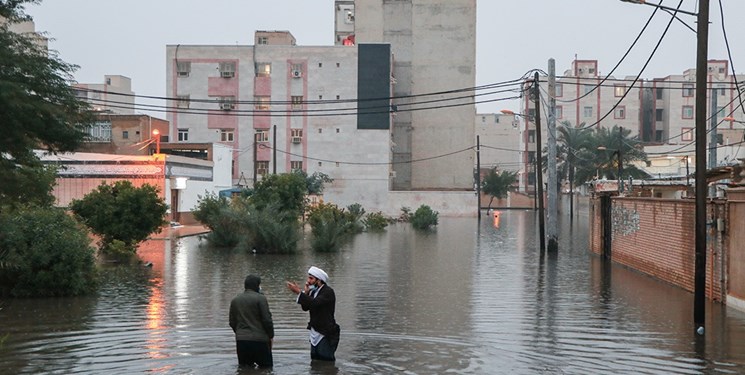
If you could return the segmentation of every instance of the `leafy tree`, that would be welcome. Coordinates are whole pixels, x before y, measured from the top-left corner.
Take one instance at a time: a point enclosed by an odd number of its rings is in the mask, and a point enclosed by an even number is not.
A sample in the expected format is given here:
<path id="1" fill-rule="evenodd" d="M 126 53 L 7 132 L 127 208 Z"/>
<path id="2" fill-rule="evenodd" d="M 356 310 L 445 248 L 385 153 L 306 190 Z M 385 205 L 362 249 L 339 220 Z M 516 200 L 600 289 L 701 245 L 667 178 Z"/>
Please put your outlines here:
<path id="1" fill-rule="evenodd" d="M 506 198 L 510 191 L 514 190 L 514 186 L 517 181 L 517 172 L 505 171 L 500 171 L 495 167 L 488 172 L 484 177 L 481 184 L 482 184 L 481 188 L 484 193 L 490 195 L 489 208 L 491 208 L 491 205 L 494 198 L 501 199 Z"/>
<path id="2" fill-rule="evenodd" d="M 0 15 L 8 22 L 0 22 L 0 88 L 0 178 L 0 202 L 4 202 L 5 207 L 14 206 L 19 202 L 37 202 L 44 205 L 50 201 L 49 194 L 53 180 L 49 178 L 49 171 L 42 166 L 33 149 L 42 149 L 50 152 L 71 151 L 77 148 L 85 136 L 85 130 L 93 121 L 93 115 L 87 103 L 78 100 L 72 87 L 72 74 L 77 66 L 65 63 L 57 55 L 36 43 L 38 36 L 20 34 L 10 31 L 9 25 L 30 19 L 24 12 L 24 4 L 36 2 L 28 0 L 0 1 Z"/>
<path id="3" fill-rule="evenodd" d="M 307 186 L 305 178 L 301 174 L 295 173 L 279 174 L 265 175 L 261 180 L 256 183 L 253 193 L 250 198 L 251 202 L 259 209 L 262 209 L 268 205 L 276 204 L 279 211 L 293 213 L 289 216 L 297 220 L 304 210 L 306 203 Z"/>
<path id="4" fill-rule="evenodd" d="M 161 227 L 166 224 L 165 217 L 167 206 L 158 195 L 158 189 L 150 185 L 146 184 L 138 188 L 133 186 L 130 181 L 118 181 L 111 185 L 104 182 L 96 189 L 80 200 L 74 200 L 70 206 L 73 211 L 93 232 L 101 237 L 102 248 L 105 252 L 115 239 L 121 241 L 134 253 L 138 243 L 145 240 L 152 233 L 159 232 Z"/>
<path id="5" fill-rule="evenodd" d="M 236 246 L 240 241 L 238 234 L 238 221 L 234 219 L 237 216 L 232 213 L 231 202 L 228 198 L 211 193 L 207 193 L 205 197 L 199 196 L 198 204 L 193 211 L 194 218 L 211 230 L 207 236 L 209 241 L 216 246 L 227 247 Z M 234 199 L 245 199 L 243 197 Z"/>
<path id="6" fill-rule="evenodd" d="M 333 180 L 327 175 L 321 172 L 315 172 L 309 176 L 303 171 L 298 171 L 294 173 L 300 173 L 306 180 L 307 190 L 308 194 L 322 194 L 325 188 L 325 184 L 333 182 Z"/>
<path id="7" fill-rule="evenodd" d="M 355 232 L 355 214 L 351 214 L 333 204 L 326 203 L 322 203 L 312 207 L 309 211 L 308 218 L 311 228 L 312 239 L 311 240 L 311 246 L 315 251 L 328 252 L 337 250 L 341 244 L 351 233 Z"/>
<path id="8" fill-rule="evenodd" d="M 0 295 L 8 294 L 20 297 L 65 296 L 82 295 L 94 291 L 96 274 L 93 250 L 86 230 L 62 210 L 55 208 L 23 208 L 11 213 L 7 212 L 0 214 L 0 253 L 4 254 L 4 262 L 0 278 Z"/>

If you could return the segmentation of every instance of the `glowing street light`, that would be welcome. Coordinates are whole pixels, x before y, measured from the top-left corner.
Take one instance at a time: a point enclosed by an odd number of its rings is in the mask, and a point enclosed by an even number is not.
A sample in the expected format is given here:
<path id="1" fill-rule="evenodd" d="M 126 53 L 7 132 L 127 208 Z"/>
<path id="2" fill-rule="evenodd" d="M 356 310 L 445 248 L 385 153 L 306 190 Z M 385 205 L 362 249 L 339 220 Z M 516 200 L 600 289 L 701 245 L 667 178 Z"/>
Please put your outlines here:
<path id="1" fill-rule="evenodd" d="M 154 129 L 153 131 L 152 129 L 152 134 L 155 139 L 156 145 L 156 154 L 160 154 L 160 134 L 158 129 Z"/>

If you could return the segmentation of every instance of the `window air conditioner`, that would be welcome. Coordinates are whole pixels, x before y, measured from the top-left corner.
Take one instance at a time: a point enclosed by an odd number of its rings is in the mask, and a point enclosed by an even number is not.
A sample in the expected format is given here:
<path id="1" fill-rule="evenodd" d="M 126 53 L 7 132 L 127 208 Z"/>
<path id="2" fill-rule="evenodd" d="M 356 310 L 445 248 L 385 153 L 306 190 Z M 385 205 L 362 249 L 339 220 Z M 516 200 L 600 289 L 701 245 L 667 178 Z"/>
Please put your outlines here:
<path id="1" fill-rule="evenodd" d="M 221 77 L 224 78 L 233 78 L 235 74 L 233 71 L 221 71 Z"/>
<path id="2" fill-rule="evenodd" d="M 302 72 L 299 70 L 292 70 L 291 74 L 293 78 L 301 78 L 302 76 Z"/>
<path id="3" fill-rule="evenodd" d="M 293 144 L 300 144 L 302 139 L 301 137 L 292 137 L 292 139 L 291 140 Z"/>
<path id="4" fill-rule="evenodd" d="M 221 102 L 220 104 L 220 108 L 223 110 L 230 110 L 234 109 L 234 104 L 231 102 Z"/>

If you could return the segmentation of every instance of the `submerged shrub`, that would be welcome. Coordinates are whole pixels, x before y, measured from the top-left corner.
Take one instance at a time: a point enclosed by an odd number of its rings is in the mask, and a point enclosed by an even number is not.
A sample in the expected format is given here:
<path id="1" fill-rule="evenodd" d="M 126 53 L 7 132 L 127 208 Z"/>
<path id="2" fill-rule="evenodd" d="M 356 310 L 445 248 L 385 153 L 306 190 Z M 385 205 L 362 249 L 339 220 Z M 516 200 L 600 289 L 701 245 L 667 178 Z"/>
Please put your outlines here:
<path id="1" fill-rule="evenodd" d="M 369 213 L 362 221 L 363 225 L 364 225 L 366 230 L 371 231 L 382 231 L 387 227 L 389 223 L 389 219 L 382 214 L 379 210 L 378 212 Z"/>
<path id="2" fill-rule="evenodd" d="M 351 231 L 350 228 L 352 224 L 350 221 L 350 216 L 343 209 L 339 209 L 336 205 L 321 203 L 310 209 L 308 216 L 308 222 L 310 223 L 312 236 L 311 241 L 311 246 L 315 251 L 328 252 L 337 250 L 343 241 Z"/>
<path id="3" fill-rule="evenodd" d="M 63 210 L 54 208 L 34 208 L 4 213 L 0 216 L 0 252 L 4 253 L 5 266 L 0 275 L 0 294 L 8 294 L 19 297 L 39 297 L 83 295 L 94 291 L 96 283 L 96 275 L 94 253 L 86 230 Z"/>
<path id="4" fill-rule="evenodd" d="M 428 229 L 432 226 L 438 225 L 438 213 L 434 211 L 427 205 L 422 205 L 417 209 L 411 217 L 411 221 L 412 225 L 415 229 L 424 230 Z"/>

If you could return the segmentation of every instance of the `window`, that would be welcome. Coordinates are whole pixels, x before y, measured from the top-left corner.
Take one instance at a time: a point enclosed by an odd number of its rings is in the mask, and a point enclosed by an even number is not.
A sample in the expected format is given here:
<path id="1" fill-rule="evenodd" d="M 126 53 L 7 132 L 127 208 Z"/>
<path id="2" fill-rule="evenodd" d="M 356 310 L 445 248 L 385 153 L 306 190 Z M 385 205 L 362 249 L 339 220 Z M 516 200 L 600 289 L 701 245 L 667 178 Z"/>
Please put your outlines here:
<path id="1" fill-rule="evenodd" d="M 340 99 L 340 95 L 336 95 L 336 99 L 339 100 Z"/>
<path id="2" fill-rule="evenodd" d="M 625 114 L 626 114 L 625 110 L 625 106 L 617 106 L 614 111 L 614 119 L 625 119 Z"/>
<path id="3" fill-rule="evenodd" d="M 535 115 L 536 113 L 535 108 L 529 108 L 528 111 L 528 120 L 531 121 L 535 121 Z"/>
<path id="4" fill-rule="evenodd" d="M 583 116 L 586 117 L 592 117 L 593 115 L 593 107 L 591 106 L 587 106 L 583 107 Z"/>
<path id="5" fill-rule="evenodd" d="M 178 131 L 178 141 L 181 142 L 185 142 L 189 140 L 189 129 L 187 128 L 179 128 Z"/>
<path id="6" fill-rule="evenodd" d="M 655 87 L 656 95 L 656 99 L 663 99 L 663 88 L 661 87 L 657 87 L 656 89 Z"/>
<path id="7" fill-rule="evenodd" d="M 588 73 L 593 74 L 595 73 L 595 69 L 593 68 L 588 68 Z"/>
<path id="8" fill-rule="evenodd" d="M 321 100 L 323 99 L 323 96 L 321 95 L 320 94 L 318 98 L 320 99 L 318 100 Z"/>
<path id="9" fill-rule="evenodd" d="M 682 118 L 685 119 L 693 119 L 694 117 L 694 107 L 692 106 L 683 106 L 682 109 Z"/>
<path id="10" fill-rule="evenodd" d="M 303 131 L 302 129 L 291 129 L 291 142 L 295 144 L 297 144 L 301 143 L 302 139 Z"/>
<path id="11" fill-rule="evenodd" d="M 176 106 L 179 108 L 189 108 L 190 104 L 190 95 L 178 95 L 177 98 Z"/>
<path id="12" fill-rule="evenodd" d="M 340 67 L 340 63 L 337 62 L 336 65 L 337 69 L 338 68 Z"/>
<path id="13" fill-rule="evenodd" d="M 256 142 L 267 142 L 269 141 L 268 130 L 257 130 L 255 134 L 255 138 Z"/>
<path id="14" fill-rule="evenodd" d="M 294 109 L 302 109 L 303 103 L 303 96 L 291 96 L 291 108 Z"/>
<path id="15" fill-rule="evenodd" d="M 111 123 L 107 121 L 106 122 L 100 121 L 88 127 L 88 140 L 91 142 L 111 142 Z"/>
<path id="16" fill-rule="evenodd" d="M 555 87 L 556 97 L 562 97 L 563 95 L 563 84 L 561 83 L 556 83 Z"/>
<path id="17" fill-rule="evenodd" d="M 655 133 L 655 141 L 658 142 L 662 142 L 663 137 L 664 135 L 664 131 L 662 130 L 656 130 Z"/>
<path id="18" fill-rule="evenodd" d="M 268 43 L 268 37 L 264 36 L 260 36 L 259 38 L 258 36 L 257 43 L 259 45 L 267 45 Z"/>
<path id="19" fill-rule="evenodd" d="M 557 119 L 562 119 L 563 117 L 563 106 L 556 106 L 556 111 L 555 115 Z"/>
<path id="20" fill-rule="evenodd" d="M 123 131 L 122 134 L 122 138 L 124 139 L 128 139 L 129 137 L 129 132 L 127 131 Z"/>
<path id="21" fill-rule="evenodd" d="M 692 128 L 682 128 L 681 139 L 683 141 L 692 141 L 693 139 L 694 133 L 694 129 Z"/>
<path id="22" fill-rule="evenodd" d="M 322 128 L 319 128 L 318 131 L 319 134 L 322 133 Z"/>
<path id="23" fill-rule="evenodd" d="M 269 110 L 270 108 L 270 97 L 268 96 L 255 96 L 255 109 L 258 110 Z"/>
<path id="24" fill-rule="evenodd" d="M 715 91 L 718 91 L 719 96 L 725 96 L 726 94 L 726 87 L 722 85 L 717 85 L 717 88 L 716 86 Z"/>
<path id="25" fill-rule="evenodd" d="M 235 62 L 221 62 L 219 65 L 220 75 L 221 77 L 226 78 L 232 78 L 235 76 L 235 72 L 236 66 Z"/>
<path id="26" fill-rule="evenodd" d="M 535 143 L 535 130 L 529 130 L 528 133 L 528 143 Z"/>
<path id="27" fill-rule="evenodd" d="M 177 64 L 177 76 L 180 77 L 189 77 L 191 68 L 191 62 L 187 61 L 178 61 Z"/>
<path id="28" fill-rule="evenodd" d="M 625 85 L 617 84 L 615 85 L 614 86 L 614 93 L 615 97 L 623 97 L 626 92 L 626 87 Z"/>
<path id="29" fill-rule="evenodd" d="M 291 161 L 290 163 L 290 167 L 291 171 L 302 171 L 303 167 L 303 162 L 301 161 Z"/>
<path id="30" fill-rule="evenodd" d="M 233 96 L 222 96 L 224 97 L 219 97 L 218 102 L 219 100 L 220 109 L 225 110 L 231 110 L 235 108 L 235 97 Z"/>
<path id="31" fill-rule="evenodd" d="M 256 68 L 256 77 L 269 77 L 271 74 L 271 64 L 269 63 L 257 63 Z"/>
<path id="32" fill-rule="evenodd" d="M 318 66 L 320 69 L 323 65 L 323 63 L 319 62 L 318 65 Z"/>
<path id="33" fill-rule="evenodd" d="M 233 142 L 234 140 L 234 131 L 231 129 L 221 129 L 220 131 L 221 141 L 224 142 Z"/>
<path id="34" fill-rule="evenodd" d="M 269 166 L 269 161 L 257 161 L 256 164 L 256 171 L 257 175 L 262 176 L 268 174 Z"/>
<path id="35" fill-rule="evenodd" d="M 694 95 L 694 84 L 690 83 L 685 83 L 683 84 L 682 95 L 684 97 L 693 97 Z"/>
<path id="36" fill-rule="evenodd" d="M 656 109 L 655 116 L 656 121 L 663 121 L 664 114 L 664 110 L 662 109 Z"/>
<path id="37" fill-rule="evenodd" d="M 585 95 L 589 93 L 593 90 L 595 86 L 593 85 L 583 85 L 583 95 Z"/>
<path id="38" fill-rule="evenodd" d="M 484 123 L 486 122 L 486 116 L 481 116 L 481 122 Z"/>
<path id="39" fill-rule="evenodd" d="M 295 63 L 291 65 L 291 70 L 296 71 L 301 71 L 302 73 L 303 68 L 303 64 L 301 63 Z"/>

